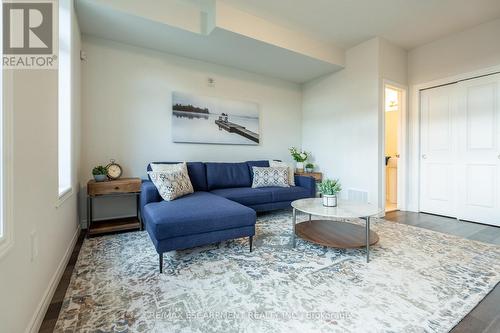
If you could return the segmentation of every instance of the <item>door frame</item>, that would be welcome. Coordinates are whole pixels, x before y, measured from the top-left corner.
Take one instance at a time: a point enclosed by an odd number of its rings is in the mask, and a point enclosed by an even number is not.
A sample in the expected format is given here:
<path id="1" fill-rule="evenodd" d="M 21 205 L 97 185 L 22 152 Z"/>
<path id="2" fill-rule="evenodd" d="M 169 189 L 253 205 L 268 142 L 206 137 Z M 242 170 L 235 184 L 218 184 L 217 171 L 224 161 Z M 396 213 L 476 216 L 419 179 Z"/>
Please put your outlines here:
<path id="1" fill-rule="evenodd" d="M 396 89 L 401 91 L 401 106 L 399 118 L 399 130 L 398 145 L 399 155 L 397 177 L 397 210 L 406 210 L 407 176 L 407 155 L 408 121 L 408 86 L 388 79 L 382 79 L 382 86 L 381 111 L 381 131 L 379 151 L 380 152 L 379 169 L 379 177 L 380 181 L 379 186 L 379 191 L 380 205 L 385 215 L 386 203 L 386 176 L 385 153 L 385 93 L 386 87 Z"/>
<path id="2" fill-rule="evenodd" d="M 405 210 L 416 212 L 420 212 L 420 161 L 421 149 L 420 145 L 421 135 L 421 109 L 420 100 L 421 96 L 420 92 L 423 90 L 456 83 L 465 80 L 483 76 L 495 74 L 500 72 L 500 65 L 496 65 L 478 70 L 463 73 L 419 84 L 412 85 L 410 89 L 408 117 L 408 143 L 407 186 L 408 190 L 406 200 Z"/>

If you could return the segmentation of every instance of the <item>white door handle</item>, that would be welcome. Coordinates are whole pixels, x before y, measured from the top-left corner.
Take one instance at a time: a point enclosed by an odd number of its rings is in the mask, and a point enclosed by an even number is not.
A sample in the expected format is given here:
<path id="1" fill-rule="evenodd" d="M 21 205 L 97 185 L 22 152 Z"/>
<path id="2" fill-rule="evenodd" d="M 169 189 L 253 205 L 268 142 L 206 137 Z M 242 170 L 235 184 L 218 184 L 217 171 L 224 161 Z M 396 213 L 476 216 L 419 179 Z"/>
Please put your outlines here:
<path id="1" fill-rule="evenodd" d="M 427 157 L 426 153 L 425 155 L 424 153 L 422 156 L 423 159 L 426 159 Z M 499 156 L 499 158 L 500 158 L 500 157 Z"/>

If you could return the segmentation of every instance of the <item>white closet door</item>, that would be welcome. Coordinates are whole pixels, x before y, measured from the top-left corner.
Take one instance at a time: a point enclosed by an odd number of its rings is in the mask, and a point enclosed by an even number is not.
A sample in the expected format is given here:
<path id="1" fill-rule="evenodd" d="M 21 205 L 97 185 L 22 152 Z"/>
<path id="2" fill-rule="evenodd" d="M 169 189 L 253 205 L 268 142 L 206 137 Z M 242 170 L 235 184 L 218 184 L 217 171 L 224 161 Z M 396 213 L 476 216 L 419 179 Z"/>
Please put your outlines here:
<path id="1" fill-rule="evenodd" d="M 427 90 L 421 91 L 421 137 L 420 174 L 420 211 L 448 216 L 456 216 L 456 188 L 455 175 L 456 153 L 456 127 L 454 119 L 456 110 L 454 93 L 455 89 L 454 84 Z"/>
<path id="2" fill-rule="evenodd" d="M 457 217 L 460 219 L 496 225 L 500 225 L 500 199 L 499 195 L 500 179 L 500 75 L 492 75 L 460 82 L 457 87 L 458 106 L 457 119 L 458 132 L 457 175 L 458 193 Z"/>

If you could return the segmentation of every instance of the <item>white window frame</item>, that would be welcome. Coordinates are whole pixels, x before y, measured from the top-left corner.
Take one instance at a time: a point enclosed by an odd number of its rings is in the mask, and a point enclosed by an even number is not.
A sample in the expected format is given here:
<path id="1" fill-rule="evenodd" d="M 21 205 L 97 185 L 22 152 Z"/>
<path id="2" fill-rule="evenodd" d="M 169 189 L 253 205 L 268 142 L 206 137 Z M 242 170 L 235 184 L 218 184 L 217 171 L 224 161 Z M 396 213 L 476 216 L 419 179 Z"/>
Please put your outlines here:
<path id="1" fill-rule="evenodd" d="M 13 159 L 12 151 L 13 137 L 13 116 L 13 70 L 4 70 L 0 62 L 0 258 L 4 256 L 12 246 L 14 242 L 13 217 Z M 0 54 L 3 55 L 2 45 L 3 47 L 3 29 L 0 29 Z M 2 8 L 0 5 L 0 27 L 3 27 L 2 16 Z"/>
<path id="2" fill-rule="evenodd" d="M 59 23 L 58 36 L 59 40 L 58 73 L 58 191 L 59 199 L 57 205 L 58 206 L 74 193 L 72 168 L 73 160 L 72 115 L 72 52 L 72 43 L 71 36 L 72 32 L 71 11 L 71 1 L 59 1 L 59 10 L 58 17 Z"/>

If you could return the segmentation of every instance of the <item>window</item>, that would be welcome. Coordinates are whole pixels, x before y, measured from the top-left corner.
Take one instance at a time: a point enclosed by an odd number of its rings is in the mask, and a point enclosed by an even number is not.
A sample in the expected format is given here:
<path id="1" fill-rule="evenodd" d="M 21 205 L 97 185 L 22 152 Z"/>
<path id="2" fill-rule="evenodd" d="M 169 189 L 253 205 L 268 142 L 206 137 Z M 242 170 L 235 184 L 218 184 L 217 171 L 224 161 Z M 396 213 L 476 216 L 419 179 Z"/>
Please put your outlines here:
<path id="1" fill-rule="evenodd" d="M 71 169 L 72 159 L 71 102 L 71 86 L 71 1 L 59 1 L 59 50 L 58 93 L 58 160 L 59 198 L 71 192 L 72 187 L 72 175 Z"/>

